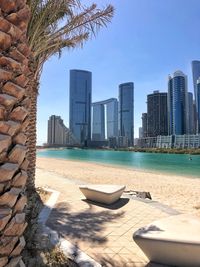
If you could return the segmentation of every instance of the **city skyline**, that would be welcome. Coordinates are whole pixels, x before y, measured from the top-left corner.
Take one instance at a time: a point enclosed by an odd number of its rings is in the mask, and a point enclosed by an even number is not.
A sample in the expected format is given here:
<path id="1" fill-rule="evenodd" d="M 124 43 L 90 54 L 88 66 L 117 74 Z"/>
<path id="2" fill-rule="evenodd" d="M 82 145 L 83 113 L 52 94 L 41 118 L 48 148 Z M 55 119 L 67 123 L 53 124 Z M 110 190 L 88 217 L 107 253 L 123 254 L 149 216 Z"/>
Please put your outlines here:
<path id="1" fill-rule="evenodd" d="M 68 70 L 76 68 L 90 70 L 93 72 L 93 102 L 99 101 L 113 97 L 117 97 L 117 90 L 118 84 L 128 81 L 133 81 L 135 85 L 135 137 L 138 137 L 138 129 L 141 125 L 141 114 L 146 111 L 146 95 L 155 90 L 162 92 L 167 92 L 167 76 L 178 68 L 188 75 L 189 92 L 193 92 L 193 87 L 191 65 L 191 60 L 200 60 L 199 45 L 200 38 L 196 32 L 196 25 L 200 23 L 200 18 L 198 12 L 200 5 L 199 1 L 195 0 L 182 2 L 169 0 L 167 6 L 154 0 L 144 1 L 146 0 L 128 0 L 124 3 L 115 1 L 105 1 L 101 0 L 98 4 L 103 5 L 109 2 L 115 6 L 116 10 L 115 16 L 110 24 L 98 34 L 96 38 L 84 45 L 83 49 L 77 49 L 74 51 L 63 53 L 62 57 L 59 61 L 56 57 L 51 58 L 45 65 L 43 74 L 41 80 L 40 92 L 38 104 L 38 143 L 43 143 L 45 139 L 46 127 L 44 127 L 46 121 L 52 113 L 61 115 L 66 125 L 69 125 L 68 103 L 69 89 L 69 83 Z M 176 13 L 177 7 L 180 12 Z"/>

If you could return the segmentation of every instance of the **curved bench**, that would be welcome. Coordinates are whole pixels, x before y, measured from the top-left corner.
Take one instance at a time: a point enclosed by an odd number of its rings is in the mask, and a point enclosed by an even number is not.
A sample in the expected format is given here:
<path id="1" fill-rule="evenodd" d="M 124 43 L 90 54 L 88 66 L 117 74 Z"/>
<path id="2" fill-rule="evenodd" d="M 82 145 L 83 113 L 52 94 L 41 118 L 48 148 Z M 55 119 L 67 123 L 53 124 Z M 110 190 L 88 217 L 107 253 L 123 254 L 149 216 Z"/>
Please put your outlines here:
<path id="1" fill-rule="evenodd" d="M 133 239 L 146 255 L 150 261 L 158 263 L 172 266 L 185 267 L 200 267 L 200 217 L 190 215 L 180 214 L 182 215 L 171 216 L 154 222 L 136 231 L 133 235 Z"/>
<path id="2" fill-rule="evenodd" d="M 86 198 L 86 199 L 94 201 L 101 203 L 107 204 L 111 204 L 115 202 L 119 199 L 123 192 L 125 188 L 125 186 L 117 185 L 91 184 L 89 185 L 83 185 L 79 186 L 79 188 Z"/>

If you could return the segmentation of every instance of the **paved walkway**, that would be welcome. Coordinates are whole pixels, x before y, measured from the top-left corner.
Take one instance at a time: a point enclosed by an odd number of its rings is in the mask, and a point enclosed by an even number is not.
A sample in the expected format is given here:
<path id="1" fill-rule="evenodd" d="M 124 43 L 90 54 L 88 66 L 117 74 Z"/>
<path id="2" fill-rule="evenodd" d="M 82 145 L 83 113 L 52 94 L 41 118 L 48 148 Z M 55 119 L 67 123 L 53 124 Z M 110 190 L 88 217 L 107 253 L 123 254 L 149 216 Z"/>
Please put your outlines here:
<path id="1" fill-rule="evenodd" d="M 60 235 L 79 247 L 83 251 L 103 266 L 116 267 L 151 267 L 159 265 L 148 264 L 148 260 L 132 239 L 133 232 L 139 228 L 157 219 L 169 216 L 169 214 L 147 203 L 130 199 L 124 195 L 119 202 L 110 206 L 96 205 L 91 202 L 85 200 L 74 181 L 62 177 L 50 172 L 45 171 L 38 169 L 37 174 L 36 186 L 48 186 L 53 189 L 60 191 L 60 196 L 54 209 L 53 209 L 47 222 L 47 226 L 57 231 Z"/>

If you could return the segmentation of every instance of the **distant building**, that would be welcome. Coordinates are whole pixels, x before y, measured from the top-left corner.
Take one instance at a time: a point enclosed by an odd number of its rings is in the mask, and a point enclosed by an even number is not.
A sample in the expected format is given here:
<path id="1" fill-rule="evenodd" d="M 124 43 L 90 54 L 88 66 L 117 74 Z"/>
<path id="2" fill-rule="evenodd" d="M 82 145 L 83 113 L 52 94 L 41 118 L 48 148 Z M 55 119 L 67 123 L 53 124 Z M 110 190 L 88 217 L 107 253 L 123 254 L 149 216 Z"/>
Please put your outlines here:
<path id="1" fill-rule="evenodd" d="M 169 76 L 168 87 L 168 131 L 169 135 L 178 135 L 187 134 L 188 132 L 188 122 L 189 118 L 188 109 L 188 102 L 187 81 L 187 76 L 180 71 L 176 71 L 173 75 L 173 77 Z"/>
<path id="2" fill-rule="evenodd" d="M 64 125 L 63 121 L 60 116 L 53 115 L 49 117 L 48 124 L 48 131 L 47 144 L 50 146 L 61 146 L 72 145 L 76 144 L 76 140 L 73 135 L 68 128 Z"/>
<path id="3" fill-rule="evenodd" d="M 93 103 L 92 106 L 92 140 L 95 141 L 104 141 L 105 139 L 105 111 L 104 104 L 100 103 Z"/>
<path id="4" fill-rule="evenodd" d="M 139 138 L 143 138 L 143 128 L 141 127 L 139 127 L 138 131 L 139 131 L 138 135 L 139 133 Z"/>
<path id="5" fill-rule="evenodd" d="M 95 141 L 102 141 L 107 140 L 111 137 L 117 137 L 118 135 L 118 103 L 117 99 L 113 98 L 111 98 L 106 100 L 93 103 L 92 104 L 92 140 Z"/>
<path id="6" fill-rule="evenodd" d="M 197 113 L 198 109 L 198 104 L 197 87 L 197 80 L 199 79 L 200 75 L 200 60 L 195 60 L 193 61 L 192 62 L 192 74 L 193 78 L 194 94 L 195 102 L 196 106 L 194 107 L 196 107 L 195 114 L 194 112 L 196 119 L 195 123 L 196 133 L 198 133 L 199 122 Z"/>
<path id="7" fill-rule="evenodd" d="M 194 99 L 193 101 L 193 120 L 194 130 L 194 134 L 197 133 L 198 133 L 197 128 L 197 112 L 196 103 Z"/>
<path id="8" fill-rule="evenodd" d="M 147 113 L 142 113 L 142 125 L 143 133 L 143 137 L 147 137 Z"/>
<path id="9" fill-rule="evenodd" d="M 118 147 L 121 148 L 125 148 L 129 147 L 129 141 L 128 136 L 119 136 L 117 140 L 118 141 L 117 144 L 118 142 Z"/>
<path id="10" fill-rule="evenodd" d="M 143 148 L 185 148 L 183 149 L 192 148 L 200 148 L 200 134 L 198 135 L 194 134 L 196 135 L 170 135 L 166 136 L 148 137 L 139 139 L 138 142 L 139 146 Z"/>
<path id="11" fill-rule="evenodd" d="M 109 137 L 108 142 L 109 147 L 112 148 L 117 148 L 118 146 L 118 138 L 116 137 Z"/>
<path id="12" fill-rule="evenodd" d="M 147 97 L 147 135 L 148 137 L 152 137 L 160 135 L 167 135 L 168 133 L 168 127 L 167 108 L 167 93 L 161 93 L 158 91 L 154 91 L 153 94 L 149 94 Z"/>
<path id="13" fill-rule="evenodd" d="M 197 120 L 198 124 L 197 133 L 200 134 L 200 77 L 197 81 L 197 118 L 198 116 Z"/>
<path id="14" fill-rule="evenodd" d="M 128 141 L 128 146 L 133 146 L 134 144 L 134 84 L 131 82 L 127 83 L 124 83 L 119 85 L 119 131 L 119 135 L 122 137 L 127 137 Z"/>
<path id="15" fill-rule="evenodd" d="M 79 145 L 86 146 L 88 142 L 91 138 L 91 106 L 92 84 L 92 73 L 88 71 L 82 70 L 70 70 L 70 108 L 69 113 L 70 129 L 73 134 L 79 142 Z"/>
<path id="16" fill-rule="evenodd" d="M 200 75 L 200 62 L 199 60 L 196 60 L 192 61 L 192 71 L 193 81 L 194 91 L 195 101 L 197 104 L 197 80 L 199 79 Z"/>
<path id="17" fill-rule="evenodd" d="M 189 134 L 193 134 L 197 133 L 195 131 L 194 116 L 194 112 L 193 99 L 193 94 L 190 92 L 188 92 L 188 112 L 189 116 L 188 125 L 189 123 L 188 128 L 188 132 Z"/>

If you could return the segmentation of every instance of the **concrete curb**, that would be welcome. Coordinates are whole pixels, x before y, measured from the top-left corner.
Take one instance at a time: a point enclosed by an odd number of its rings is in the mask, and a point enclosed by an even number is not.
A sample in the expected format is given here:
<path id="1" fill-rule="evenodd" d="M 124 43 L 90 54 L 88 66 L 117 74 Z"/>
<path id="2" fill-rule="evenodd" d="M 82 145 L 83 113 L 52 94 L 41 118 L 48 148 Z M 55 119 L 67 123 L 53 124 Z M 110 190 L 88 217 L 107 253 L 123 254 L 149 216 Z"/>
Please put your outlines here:
<path id="1" fill-rule="evenodd" d="M 58 245 L 62 251 L 67 257 L 71 257 L 80 267 L 102 267 L 102 265 L 101 265 L 95 261 L 76 246 L 72 244 L 67 240 L 59 237 L 58 233 L 45 225 L 51 212 L 51 211 L 55 205 L 59 196 L 60 192 L 47 188 L 42 188 L 46 191 L 50 192 L 52 194 L 51 195 L 48 200 L 45 204 L 45 206 L 41 211 L 38 218 L 38 222 L 42 225 L 44 234 L 48 234 L 51 244 L 56 245 Z"/>

